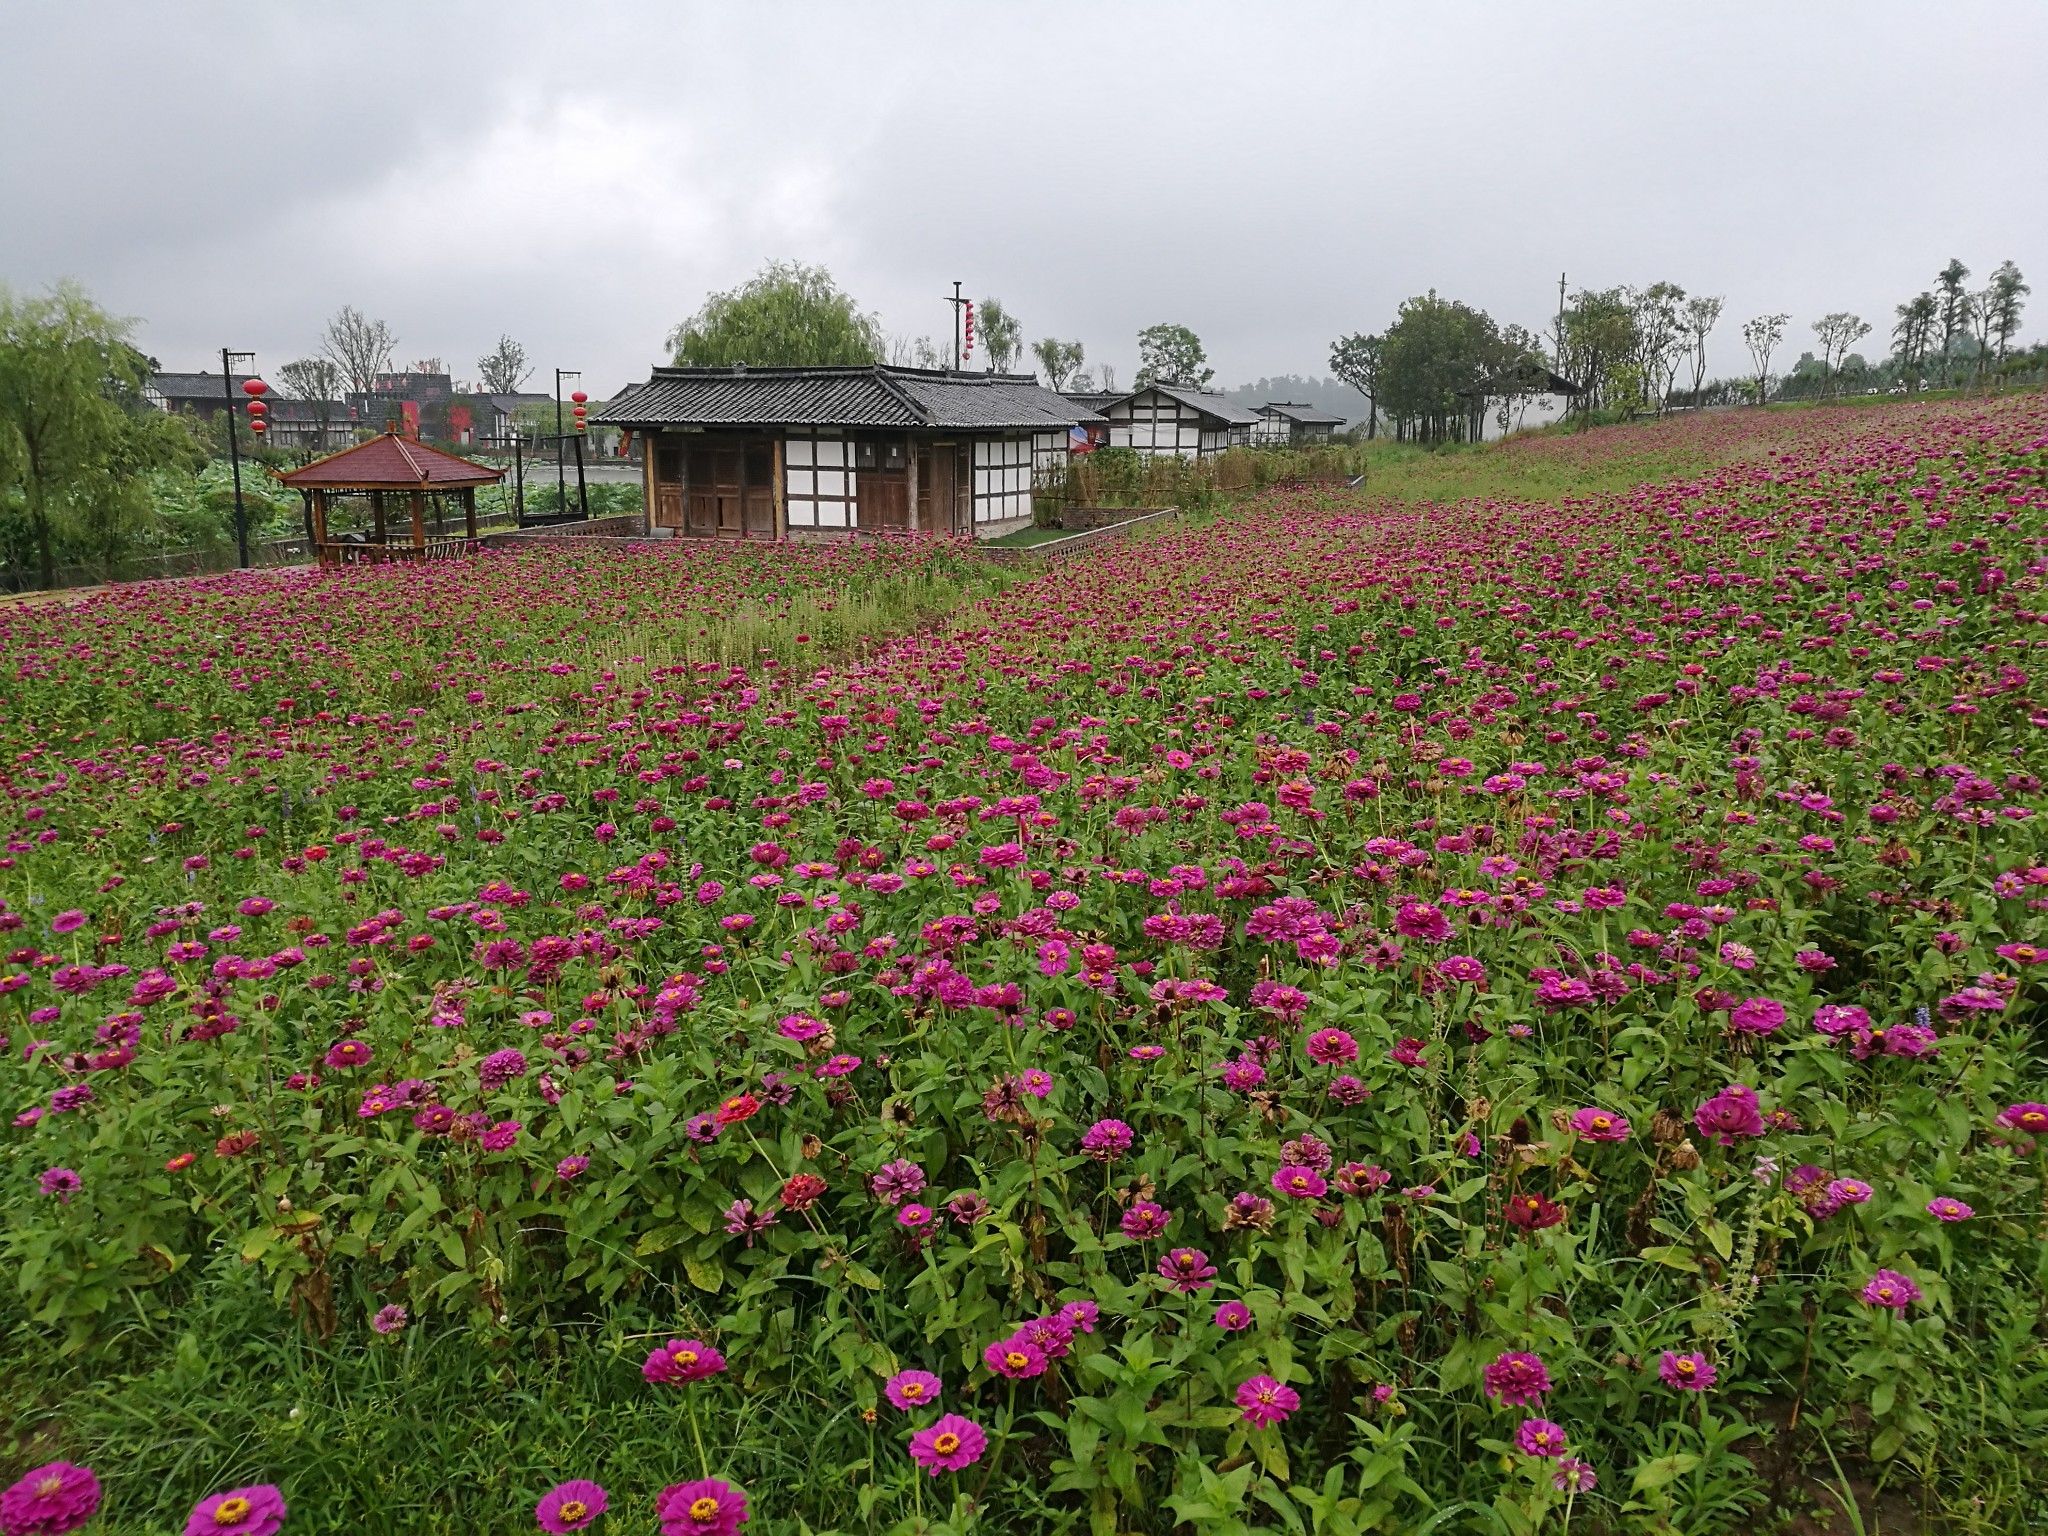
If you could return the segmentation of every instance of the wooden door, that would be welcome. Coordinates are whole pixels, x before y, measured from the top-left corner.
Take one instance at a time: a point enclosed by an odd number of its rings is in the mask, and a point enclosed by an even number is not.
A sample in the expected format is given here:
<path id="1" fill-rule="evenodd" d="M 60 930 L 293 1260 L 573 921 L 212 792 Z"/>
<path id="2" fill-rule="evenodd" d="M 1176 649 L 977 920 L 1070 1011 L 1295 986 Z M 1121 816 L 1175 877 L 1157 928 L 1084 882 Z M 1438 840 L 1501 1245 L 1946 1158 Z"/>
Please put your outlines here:
<path id="1" fill-rule="evenodd" d="M 919 529 L 954 534 L 960 532 L 959 511 L 960 493 L 964 478 L 961 446 L 953 443 L 937 443 L 919 457 Z"/>
<path id="2" fill-rule="evenodd" d="M 713 449 L 717 521 L 717 536 L 721 538 L 743 538 L 745 533 L 742 493 L 742 452 L 737 447 Z"/>
<path id="3" fill-rule="evenodd" d="M 718 503 L 715 484 L 716 454 L 708 446 L 692 446 L 687 455 L 687 481 L 685 497 L 687 510 L 686 533 L 698 537 L 717 537 L 719 524 Z"/>
<path id="4" fill-rule="evenodd" d="M 899 440 L 878 442 L 866 441 L 855 444 L 856 471 L 857 521 L 862 532 L 894 531 L 907 533 L 910 523 L 908 458 L 906 444 Z"/>
<path id="5" fill-rule="evenodd" d="M 680 531 L 684 525 L 684 456 L 680 446 L 660 446 L 655 449 L 655 487 L 654 526 Z"/>
<path id="6" fill-rule="evenodd" d="M 743 537 L 773 540 L 775 534 L 774 501 L 773 445 L 767 440 L 748 444 L 743 449 L 742 487 Z"/>

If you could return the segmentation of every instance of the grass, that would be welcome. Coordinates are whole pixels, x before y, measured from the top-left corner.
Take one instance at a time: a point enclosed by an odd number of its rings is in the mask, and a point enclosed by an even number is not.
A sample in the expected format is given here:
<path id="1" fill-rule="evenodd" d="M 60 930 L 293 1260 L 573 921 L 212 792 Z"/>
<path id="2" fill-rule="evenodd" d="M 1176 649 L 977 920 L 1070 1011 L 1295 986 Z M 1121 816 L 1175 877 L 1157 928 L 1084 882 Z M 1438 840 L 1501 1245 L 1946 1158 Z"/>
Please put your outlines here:
<path id="1" fill-rule="evenodd" d="M 1033 526 L 993 539 L 982 542 L 989 547 L 1010 548 L 1028 548 L 1069 536 L 1071 530 Z"/>

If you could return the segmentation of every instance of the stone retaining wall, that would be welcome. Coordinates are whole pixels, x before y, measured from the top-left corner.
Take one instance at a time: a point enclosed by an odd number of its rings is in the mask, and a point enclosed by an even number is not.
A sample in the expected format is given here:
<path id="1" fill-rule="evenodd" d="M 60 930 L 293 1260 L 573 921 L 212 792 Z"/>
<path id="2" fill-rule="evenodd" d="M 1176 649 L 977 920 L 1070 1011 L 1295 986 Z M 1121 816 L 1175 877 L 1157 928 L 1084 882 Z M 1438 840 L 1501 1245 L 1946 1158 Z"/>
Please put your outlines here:
<path id="1" fill-rule="evenodd" d="M 1029 546 L 981 546 L 978 552 L 996 563 L 1013 566 L 1035 563 L 1047 563 L 1087 553 L 1140 527 L 1164 519 L 1178 519 L 1181 513 L 1176 507 L 1147 512 L 1099 527 Z"/>

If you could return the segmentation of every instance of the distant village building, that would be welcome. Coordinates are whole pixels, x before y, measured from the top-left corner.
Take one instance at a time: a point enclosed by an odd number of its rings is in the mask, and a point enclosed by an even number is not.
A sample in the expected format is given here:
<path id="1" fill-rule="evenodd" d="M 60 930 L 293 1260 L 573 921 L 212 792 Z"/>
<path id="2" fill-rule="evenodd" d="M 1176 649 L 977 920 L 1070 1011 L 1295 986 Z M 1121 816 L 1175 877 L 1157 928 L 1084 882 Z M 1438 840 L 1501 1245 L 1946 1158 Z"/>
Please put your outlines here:
<path id="1" fill-rule="evenodd" d="M 976 537 L 995 537 L 1030 524 L 1034 487 L 1064 472 L 1078 431 L 1102 424 L 1097 414 L 1043 387 L 1030 375 L 980 374 L 883 366 L 743 367 L 661 367 L 592 413 L 592 426 L 622 428 L 643 444 L 647 522 L 654 536 L 767 539 L 839 536 L 847 532 L 935 532 Z"/>
<path id="2" fill-rule="evenodd" d="M 265 396 L 266 412 L 264 441 L 275 447 L 321 451 L 346 446 L 355 440 L 348 406 L 338 401 L 310 401 L 284 398 L 273 391 Z M 142 389 L 146 400 L 169 415 L 191 414 L 209 422 L 221 411 L 247 402 L 241 386 L 254 375 L 230 375 L 223 390 L 223 376 L 204 373 L 154 373 Z"/>
<path id="3" fill-rule="evenodd" d="M 450 420 L 450 407 L 456 397 L 451 374 L 441 372 L 377 373 L 369 390 L 351 393 L 347 401 L 358 422 L 376 432 L 389 427 L 409 437 L 462 442 L 456 435 L 458 424 Z M 465 409 L 458 429 L 472 432 L 473 419 Z"/>
<path id="4" fill-rule="evenodd" d="M 1107 446 L 1129 448 L 1146 457 L 1172 454 L 1184 458 L 1204 458 L 1248 443 L 1261 418 L 1223 396 L 1182 386 L 1159 383 L 1109 397 L 1091 408 L 1107 422 Z"/>
<path id="5" fill-rule="evenodd" d="M 1256 408 L 1257 423 L 1251 432 L 1254 445 L 1270 447 L 1292 447 L 1328 442 L 1332 435 L 1346 425 L 1346 419 L 1320 410 L 1312 405 L 1290 402 L 1269 402 Z"/>

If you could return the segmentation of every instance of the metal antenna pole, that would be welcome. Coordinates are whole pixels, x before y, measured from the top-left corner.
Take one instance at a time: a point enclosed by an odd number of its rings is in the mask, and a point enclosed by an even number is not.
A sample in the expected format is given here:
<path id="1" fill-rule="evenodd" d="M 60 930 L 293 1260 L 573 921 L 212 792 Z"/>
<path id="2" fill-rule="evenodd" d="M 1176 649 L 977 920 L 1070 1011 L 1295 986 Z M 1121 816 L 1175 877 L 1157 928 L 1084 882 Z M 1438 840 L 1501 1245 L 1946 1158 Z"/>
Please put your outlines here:
<path id="1" fill-rule="evenodd" d="M 961 329 L 962 283 L 956 280 L 953 285 L 955 291 L 952 298 L 954 330 L 953 371 L 959 371 L 961 366 Z"/>

